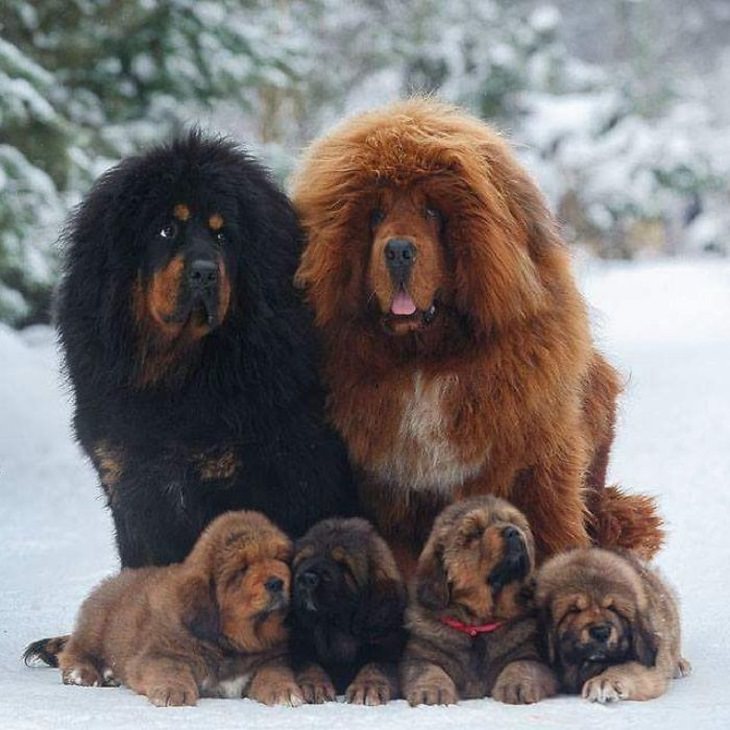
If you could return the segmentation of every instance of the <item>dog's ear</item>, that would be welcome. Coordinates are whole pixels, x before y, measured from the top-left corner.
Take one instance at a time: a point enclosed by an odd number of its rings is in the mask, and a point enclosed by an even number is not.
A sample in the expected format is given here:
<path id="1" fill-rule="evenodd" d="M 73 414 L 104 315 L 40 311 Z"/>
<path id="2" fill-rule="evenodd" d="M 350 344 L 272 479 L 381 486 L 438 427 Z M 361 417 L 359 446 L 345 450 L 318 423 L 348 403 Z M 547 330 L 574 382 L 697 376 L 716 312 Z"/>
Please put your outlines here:
<path id="1" fill-rule="evenodd" d="M 557 656 L 555 632 L 555 627 L 553 624 L 551 612 L 548 606 L 543 606 L 538 611 L 538 621 L 539 635 L 541 638 L 541 646 L 544 657 L 550 666 L 556 666 Z"/>
<path id="2" fill-rule="evenodd" d="M 435 611 L 445 609 L 449 601 L 449 589 L 448 580 L 443 563 L 443 547 L 434 540 L 429 540 L 420 556 L 416 570 L 415 579 L 416 599 L 427 609 Z"/>
<path id="3" fill-rule="evenodd" d="M 184 582 L 180 590 L 180 599 L 182 606 L 182 622 L 197 639 L 212 643 L 218 643 L 220 636 L 220 625 L 219 612 L 215 596 L 214 588 L 211 582 L 201 577 L 196 577 Z"/>
<path id="4" fill-rule="evenodd" d="M 651 667 L 655 665 L 658 648 L 657 636 L 643 615 L 640 612 L 632 623 L 632 649 L 636 660 L 644 666 Z"/>

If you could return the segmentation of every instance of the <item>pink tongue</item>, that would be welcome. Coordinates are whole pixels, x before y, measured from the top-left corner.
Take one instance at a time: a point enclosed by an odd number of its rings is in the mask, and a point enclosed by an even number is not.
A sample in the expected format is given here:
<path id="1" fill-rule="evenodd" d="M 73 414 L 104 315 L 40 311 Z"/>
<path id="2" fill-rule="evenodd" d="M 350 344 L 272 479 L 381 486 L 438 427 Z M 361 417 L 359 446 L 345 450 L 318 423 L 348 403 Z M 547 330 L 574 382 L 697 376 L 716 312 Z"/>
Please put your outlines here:
<path id="1" fill-rule="evenodd" d="M 414 314 L 417 309 L 417 307 L 408 293 L 401 289 L 398 292 L 393 300 L 391 307 L 391 313 L 395 315 L 401 315 L 406 316 Z"/>

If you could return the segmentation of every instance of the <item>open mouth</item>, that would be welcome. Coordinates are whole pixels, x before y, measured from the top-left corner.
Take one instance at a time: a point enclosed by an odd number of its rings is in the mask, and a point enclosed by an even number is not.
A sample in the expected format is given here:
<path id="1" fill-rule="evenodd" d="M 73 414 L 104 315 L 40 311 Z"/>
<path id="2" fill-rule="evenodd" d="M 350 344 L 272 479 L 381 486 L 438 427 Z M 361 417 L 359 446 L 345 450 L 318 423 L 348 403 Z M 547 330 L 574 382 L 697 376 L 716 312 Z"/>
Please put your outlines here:
<path id="1" fill-rule="evenodd" d="M 404 286 L 401 285 L 393 298 L 389 311 L 386 316 L 387 324 L 393 330 L 405 329 L 410 330 L 417 329 L 431 324 L 436 317 L 438 309 L 437 303 L 435 299 L 427 309 L 419 309 L 415 302 Z"/>

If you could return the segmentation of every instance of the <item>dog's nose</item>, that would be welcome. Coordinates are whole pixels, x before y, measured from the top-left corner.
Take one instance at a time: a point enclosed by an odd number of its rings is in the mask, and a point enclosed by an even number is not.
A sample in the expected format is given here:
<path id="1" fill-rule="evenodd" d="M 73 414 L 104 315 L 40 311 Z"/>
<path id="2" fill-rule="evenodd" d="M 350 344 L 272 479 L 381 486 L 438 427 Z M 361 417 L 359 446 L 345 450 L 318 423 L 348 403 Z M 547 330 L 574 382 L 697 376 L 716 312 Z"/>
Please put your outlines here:
<path id="1" fill-rule="evenodd" d="M 503 536 L 507 541 L 518 539 L 520 538 L 520 533 L 518 529 L 512 526 L 507 526 L 503 531 Z"/>
<path id="2" fill-rule="evenodd" d="M 281 593 L 283 589 L 284 585 L 283 579 L 276 577 L 270 577 L 264 584 L 265 588 L 271 593 L 274 594 Z"/>
<path id="3" fill-rule="evenodd" d="M 205 288 L 216 284 L 218 277 L 218 268 L 215 262 L 205 259 L 197 259 L 190 264 L 188 272 L 188 280 L 192 286 Z"/>
<path id="4" fill-rule="evenodd" d="M 611 633 L 611 626 L 608 624 L 601 624 L 590 627 L 589 632 L 590 636 L 595 640 L 604 644 L 608 639 Z"/>
<path id="5" fill-rule="evenodd" d="M 298 575 L 297 580 L 298 586 L 312 590 L 319 584 L 319 575 L 312 571 L 306 571 Z"/>
<path id="6" fill-rule="evenodd" d="M 389 240 L 385 247 L 385 256 L 387 266 L 392 275 L 398 276 L 401 280 L 405 278 L 410 271 L 416 256 L 416 249 L 412 242 L 407 239 L 394 238 Z"/>

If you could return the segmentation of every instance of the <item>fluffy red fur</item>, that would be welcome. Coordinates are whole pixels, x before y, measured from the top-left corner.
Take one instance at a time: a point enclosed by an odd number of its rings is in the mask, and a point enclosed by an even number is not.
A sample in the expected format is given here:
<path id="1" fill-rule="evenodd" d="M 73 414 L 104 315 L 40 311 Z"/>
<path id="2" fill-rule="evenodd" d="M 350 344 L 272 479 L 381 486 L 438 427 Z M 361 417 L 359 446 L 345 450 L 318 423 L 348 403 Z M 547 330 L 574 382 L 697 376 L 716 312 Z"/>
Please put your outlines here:
<path id="1" fill-rule="evenodd" d="M 654 553 L 662 541 L 661 523 L 650 500 L 604 489 L 620 380 L 592 343 L 585 304 L 571 274 L 569 256 L 539 190 L 515 158 L 507 143 L 489 126 L 455 108 L 430 100 L 412 99 L 350 119 L 309 147 L 295 179 L 293 195 L 309 240 L 297 276 L 306 290 L 326 347 L 325 376 L 331 390 L 330 413 L 360 471 L 361 500 L 394 549 L 402 567 L 409 572 L 439 510 L 450 501 L 487 492 L 509 499 L 528 515 L 541 557 L 595 540 L 600 544 L 623 545 Z M 388 265 L 386 245 L 394 239 L 410 242 L 413 260 L 407 279 L 397 281 Z"/>

